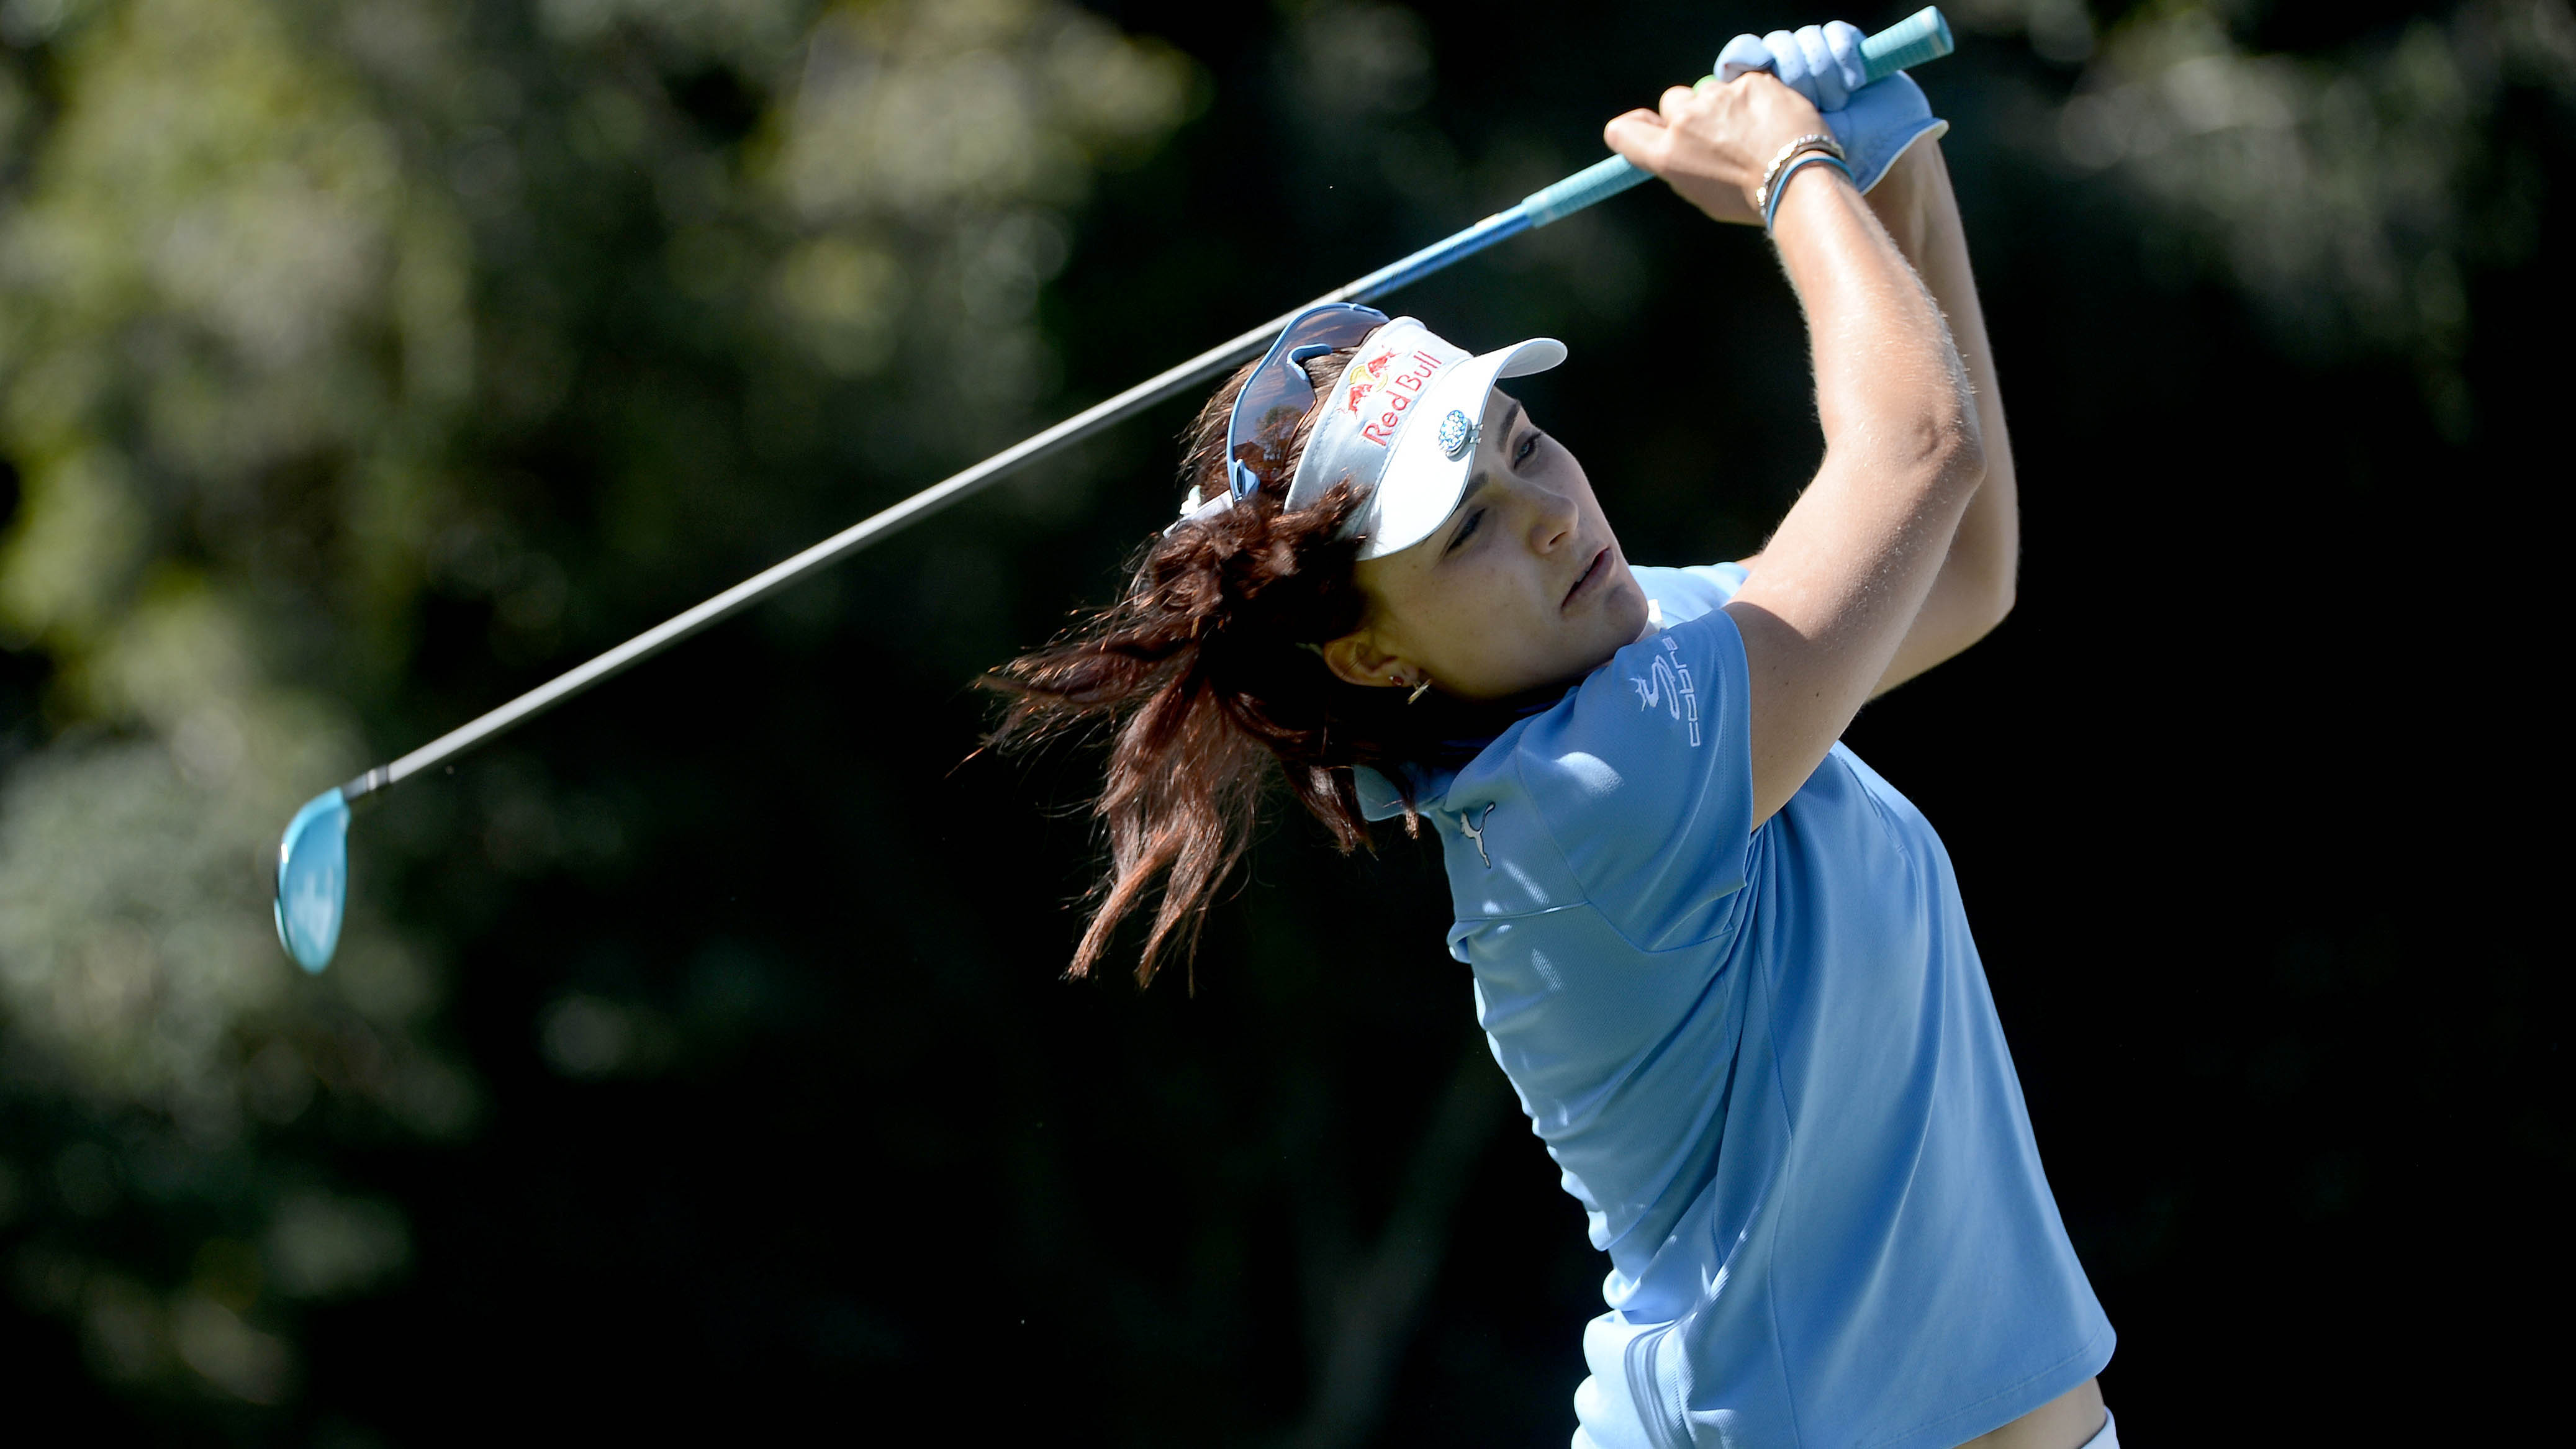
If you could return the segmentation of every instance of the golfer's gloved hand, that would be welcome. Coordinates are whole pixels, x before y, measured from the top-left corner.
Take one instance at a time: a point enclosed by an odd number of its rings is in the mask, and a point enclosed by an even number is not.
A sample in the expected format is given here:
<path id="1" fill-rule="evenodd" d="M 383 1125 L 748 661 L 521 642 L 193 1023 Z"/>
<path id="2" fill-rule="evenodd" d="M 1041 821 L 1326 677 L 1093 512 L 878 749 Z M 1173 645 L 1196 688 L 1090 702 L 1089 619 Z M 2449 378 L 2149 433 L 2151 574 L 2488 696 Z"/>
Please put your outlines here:
<path id="1" fill-rule="evenodd" d="M 1905 151 L 1920 140 L 1945 135 L 1949 123 L 1933 116 L 1920 87 L 1902 71 L 1870 84 L 1860 46 L 1865 33 L 1848 23 L 1838 21 L 1760 36 L 1738 35 L 1718 55 L 1717 77 L 1729 82 L 1750 71 L 1769 71 L 1815 105 L 1845 152 L 1845 160 L 1860 191 L 1871 190 Z"/>

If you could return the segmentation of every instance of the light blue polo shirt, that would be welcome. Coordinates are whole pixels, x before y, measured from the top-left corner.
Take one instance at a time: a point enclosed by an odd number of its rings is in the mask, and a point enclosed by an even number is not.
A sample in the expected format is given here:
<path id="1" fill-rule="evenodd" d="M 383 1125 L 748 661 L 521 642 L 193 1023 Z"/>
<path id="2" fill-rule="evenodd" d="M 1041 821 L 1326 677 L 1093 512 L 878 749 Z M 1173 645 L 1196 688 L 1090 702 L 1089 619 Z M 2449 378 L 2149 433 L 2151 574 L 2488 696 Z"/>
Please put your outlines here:
<path id="1" fill-rule="evenodd" d="M 1480 1025 L 1612 1265 L 1604 1293 L 1617 1325 L 1674 1325 L 1639 1338 L 1613 1391 L 1632 1397 L 1652 1444 L 1946 1449 L 2048 1402 L 2105 1366 L 2115 1337 L 2073 1252 L 2040 1164 L 2019 1086 L 1941 839 L 1908 801 L 1839 743 L 1782 811 L 1753 828 L 1745 655 L 1725 603 L 1745 576 L 1734 566 L 1636 570 L 1665 627 L 1616 655 L 1549 710 L 1518 722 L 1459 771 L 1417 773 L 1414 793 L 1441 836 L 1456 915 L 1449 946 L 1473 971 Z M 1361 772 L 1372 817 L 1395 813 L 1386 782 Z"/>

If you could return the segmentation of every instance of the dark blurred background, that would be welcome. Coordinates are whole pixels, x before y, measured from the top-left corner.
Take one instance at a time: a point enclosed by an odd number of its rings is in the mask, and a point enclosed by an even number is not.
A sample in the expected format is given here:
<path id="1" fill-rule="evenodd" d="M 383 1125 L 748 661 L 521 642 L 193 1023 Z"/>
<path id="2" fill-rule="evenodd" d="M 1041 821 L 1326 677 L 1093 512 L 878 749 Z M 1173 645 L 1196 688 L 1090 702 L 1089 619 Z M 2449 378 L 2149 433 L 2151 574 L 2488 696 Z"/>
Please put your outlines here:
<path id="1" fill-rule="evenodd" d="M 533 1412 L 598 1437 L 830 1424 L 836 1437 L 1129 1445 L 1562 1445 L 1603 1264 L 1475 1032 L 1434 859 L 1398 834 L 1355 861 L 1281 815 L 1186 981 L 1062 983 L 1093 861 L 1086 755 L 976 759 L 979 672 L 1055 631 L 1170 514 L 1178 402 L 841 567 L 360 816 L 351 932 L 328 975 L 298 974 L 271 937 L 264 863 L 295 804 L 1068 411 L 1591 162 L 1605 118 L 1698 75 L 1728 34 L 1825 17 L 1756 5 L 992 0 L 4 0 L 0 55 L 0 1338 L 14 1426 L 78 1423 L 97 1442 L 439 1443 Z M 2028 530 L 2019 612 L 1979 650 L 1871 708 L 1851 738 L 1949 840 L 2066 1219 L 2122 1339 L 2104 1384 L 2133 1442 L 2422 1438 L 2462 1442 L 2553 1367 L 2568 1166 L 2562 946 L 2539 935 L 2557 852 L 2545 511 L 2563 489 L 2576 28 L 2566 1 L 1957 0 L 1960 52 L 1920 76 L 1942 114 L 2013 418 Z M 1584 459 L 1637 561 L 1687 564 L 1752 551 L 1818 456 L 1797 313 L 1764 246 L 1650 188 L 1505 246 L 1395 299 L 1470 346 L 1555 334 L 1574 360 L 1525 388 L 1532 410 Z"/>

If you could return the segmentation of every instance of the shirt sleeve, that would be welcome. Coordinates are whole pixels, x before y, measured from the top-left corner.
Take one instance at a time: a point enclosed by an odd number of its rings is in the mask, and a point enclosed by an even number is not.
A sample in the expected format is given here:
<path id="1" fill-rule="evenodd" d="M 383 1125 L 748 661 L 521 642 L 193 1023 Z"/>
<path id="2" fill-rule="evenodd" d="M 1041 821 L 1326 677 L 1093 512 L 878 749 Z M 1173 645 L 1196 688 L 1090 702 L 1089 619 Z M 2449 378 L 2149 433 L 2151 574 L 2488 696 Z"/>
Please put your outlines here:
<path id="1" fill-rule="evenodd" d="M 1586 898 L 1638 949 L 1662 950 L 1701 942 L 1731 927 L 1737 893 L 1745 883 L 1753 824 L 1746 663 L 1740 634 L 1724 609 L 1713 609 L 1626 647 L 1584 681 L 1566 702 L 1530 724 L 1514 754 L 1521 782 Z"/>

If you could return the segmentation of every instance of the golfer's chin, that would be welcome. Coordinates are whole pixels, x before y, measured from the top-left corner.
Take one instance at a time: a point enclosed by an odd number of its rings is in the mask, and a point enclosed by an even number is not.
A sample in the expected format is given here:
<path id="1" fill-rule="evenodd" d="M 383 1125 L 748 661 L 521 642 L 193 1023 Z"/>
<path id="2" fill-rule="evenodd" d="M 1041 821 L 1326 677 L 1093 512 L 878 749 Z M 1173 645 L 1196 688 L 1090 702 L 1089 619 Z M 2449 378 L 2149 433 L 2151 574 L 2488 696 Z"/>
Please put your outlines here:
<path id="1" fill-rule="evenodd" d="M 1608 661 L 1618 650 L 1643 639 L 1653 632 L 1651 613 L 1642 585 L 1636 580 L 1623 559 L 1612 560 L 1613 574 L 1594 597 L 1579 602 L 1588 605 L 1567 621 L 1586 638 L 1590 657 L 1575 677 L 1580 678 Z"/>
<path id="2" fill-rule="evenodd" d="M 1602 601 L 1605 635 L 1616 639 L 1609 653 L 1645 638 L 1655 630 L 1646 594 L 1622 560 L 1618 576 Z M 1601 662 L 1607 662 L 1609 655 L 1605 654 Z"/>
<path id="3" fill-rule="evenodd" d="M 1531 688 L 1558 687 L 1572 688 L 1612 659 L 1619 650 L 1646 637 L 1652 631 L 1646 594 L 1622 561 L 1617 563 L 1617 573 L 1563 620 L 1560 635 L 1564 654 L 1538 675 Z"/>

